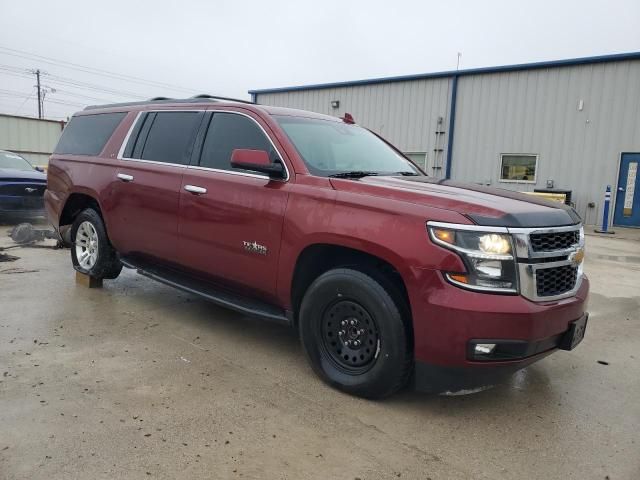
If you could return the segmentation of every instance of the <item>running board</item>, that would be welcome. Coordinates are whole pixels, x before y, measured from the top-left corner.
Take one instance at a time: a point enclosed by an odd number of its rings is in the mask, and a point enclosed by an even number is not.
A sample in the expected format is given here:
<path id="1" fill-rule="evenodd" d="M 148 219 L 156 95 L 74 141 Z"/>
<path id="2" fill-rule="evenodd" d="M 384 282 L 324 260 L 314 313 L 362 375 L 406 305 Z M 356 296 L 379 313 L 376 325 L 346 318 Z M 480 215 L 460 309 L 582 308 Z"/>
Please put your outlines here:
<path id="1" fill-rule="evenodd" d="M 121 258 L 122 264 L 128 268 L 134 269 L 140 274 L 162 283 L 186 292 L 196 295 L 221 306 L 252 316 L 288 325 L 293 323 L 284 310 L 267 303 L 218 288 L 214 285 L 200 281 L 186 274 L 175 271 L 171 269 L 130 258 Z"/>

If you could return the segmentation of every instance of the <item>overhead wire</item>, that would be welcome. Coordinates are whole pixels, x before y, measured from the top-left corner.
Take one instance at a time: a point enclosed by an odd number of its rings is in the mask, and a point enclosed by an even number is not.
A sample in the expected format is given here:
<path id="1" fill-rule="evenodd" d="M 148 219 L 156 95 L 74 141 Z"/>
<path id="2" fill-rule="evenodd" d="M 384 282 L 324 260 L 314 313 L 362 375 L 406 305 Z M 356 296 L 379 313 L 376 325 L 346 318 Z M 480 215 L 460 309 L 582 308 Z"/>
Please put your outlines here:
<path id="1" fill-rule="evenodd" d="M 96 84 L 79 81 L 65 77 L 49 74 L 46 72 L 42 72 L 42 78 L 51 83 L 57 83 L 78 89 L 95 91 L 112 95 L 119 97 L 133 97 L 137 99 L 145 99 L 146 97 L 136 93 L 127 91 L 113 89 Z M 0 75 L 5 75 L 14 76 L 22 78 L 33 78 L 33 74 L 26 70 L 19 72 L 9 68 L 11 67 L 0 63 Z M 114 100 L 108 100 L 109 103 Z"/>
<path id="2" fill-rule="evenodd" d="M 30 95 L 26 97 L 19 107 L 15 110 L 14 114 L 16 114 L 17 115 L 27 102 L 28 101 L 32 98 L 36 92 L 36 87 L 33 87 Z"/>
<path id="3" fill-rule="evenodd" d="M 54 74 L 40 70 L 41 79 L 46 82 L 50 93 L 46 99 L 47 103 L 81 108 L 92 102 L 77 103 L 83 100 L 89 100 L 102 103 L 112 103 L 116 101 L 137 100 L 146 100 L 150 95 L 141 94 L 126 88 L 112 87 L 90 81 L 79 80 L 62 75 Z M 0 55 L 38 62 L 95 76 L 137 85 L 194 93 L 198 93 L 198 90 L 169 83 L 151 80 L 62 60 L 21 50 L 0 46 Z M 0 74 L 19 78 L 32 79 L 36 70 L 0 63 Z M 33 90 L 29 95 L 19 92 L 4 90 L 0 89 L 0 94 L 7 99 L 17 98 L 23 100 L 17 111 L 20 111 L 33 95 Z M 101 98 L 91 93 L 103 94 L 108 98 Z M 55 93 L 56 97 L 52 98 L 51 93 Z"/>
<path id="4" fill-rule="evenodd" d="M 12 97 L 23 98 L 27 97 L 31 94 L 4 89 L 0 89 L 0 95 Z M 47 99 L 47 102 L 56 103 L 58 104 L 79 107 L 84 107 L 85 104 L 76 103 L 72 102 L 66 102 L 61 100 L 55 99 Z"/>
<path id="5" fill-rule="evenodd" d="M 193 93 L 198 93 L 199 91 L 195 89 L 168 83 L 155 81 L 130 75 L 122 74 L 98 68 L 90 67 L 72 62 L 61 60 L 16 49 L 0 46 L 0 54 L 31 60 L 35 60 L 64 68 L 72 69 L 86 73 L 126 81 L 143 85 L 152 86 Z"/>

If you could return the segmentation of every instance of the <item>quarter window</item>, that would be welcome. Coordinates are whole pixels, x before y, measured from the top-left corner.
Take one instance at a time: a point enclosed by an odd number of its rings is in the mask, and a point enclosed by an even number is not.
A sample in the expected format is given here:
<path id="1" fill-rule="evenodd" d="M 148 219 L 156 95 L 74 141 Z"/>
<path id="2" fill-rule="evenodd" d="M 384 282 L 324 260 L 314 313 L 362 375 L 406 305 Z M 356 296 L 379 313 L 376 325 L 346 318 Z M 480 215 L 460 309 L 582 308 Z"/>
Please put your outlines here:
<path id="1" fill-rule="evenodd" d="M 267 151 L 273 160 L 275 152 L 269 140 L 254 121 L 242 115 L 226 113 L 214 113 L 203 145 L 200 166 L 210 168 L 225 170 L 238 170 L 230 166 L 231 156 L 234 149 L 250 149 Z"/>
<path id="2" fill-rule="evenodd" d="M 64 130 L 60 139 L 53 153 L 60 154 L 91 155 L 98 155 L 102 150 L 109 139 L 127 113 L 112 113 L 74 116 Z"/>
<path id="3" fill-rule="evenodd" d="M 501 154 L 501 164 L 500 181 L 505 182 L 535 183 L 536 181 L 538 156 L 531 154 Z"/>
<path id="4" fill-rule="evenodd" d="M 187 164 L 190 151 L 202 114 L 198 112 L 160 112 L 147 116 L 134 148 L 133 157 L 165 163 Z"/>

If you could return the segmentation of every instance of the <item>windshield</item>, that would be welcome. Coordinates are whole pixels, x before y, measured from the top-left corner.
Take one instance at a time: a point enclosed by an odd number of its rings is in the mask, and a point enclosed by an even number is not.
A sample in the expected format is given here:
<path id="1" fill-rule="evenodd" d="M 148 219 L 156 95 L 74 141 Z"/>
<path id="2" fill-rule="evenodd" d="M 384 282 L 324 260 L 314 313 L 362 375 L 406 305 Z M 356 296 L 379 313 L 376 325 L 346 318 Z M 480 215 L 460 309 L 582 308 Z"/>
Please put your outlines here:
<path id="1" fill-rule="evenodd" d="M 366 175 L 423 175 L 413 164 L 371 132 L 356 125 L 326 120 L 284 116 L 274 116 L 294 145 L 312 174 L 325 177 L 350 172 L 357 172 Z"/>
<path id="2" fill-rule="evenodd" d="M 18 155 L 11 152 L 0 151 L 0 168 L 9 169 L 13 169 L 26 171 L 30 171 L 34 170 L 33 166 L 25 159 Z"/>

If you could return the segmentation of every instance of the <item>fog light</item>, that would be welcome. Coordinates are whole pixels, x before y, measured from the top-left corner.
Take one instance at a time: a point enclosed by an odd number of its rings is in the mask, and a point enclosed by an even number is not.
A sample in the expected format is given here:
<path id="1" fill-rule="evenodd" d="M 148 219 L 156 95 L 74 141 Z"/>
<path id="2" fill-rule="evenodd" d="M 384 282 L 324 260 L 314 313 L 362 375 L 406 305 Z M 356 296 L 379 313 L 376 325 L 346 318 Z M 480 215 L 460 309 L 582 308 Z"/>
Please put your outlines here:
<path id="1" fill-rule="evenodd" d="M 483 355 L 487 355 L 492 353 L 496 346 L 496 344 L 476 344 L 474 348 L 474 353 L 477 354 Z"/>

